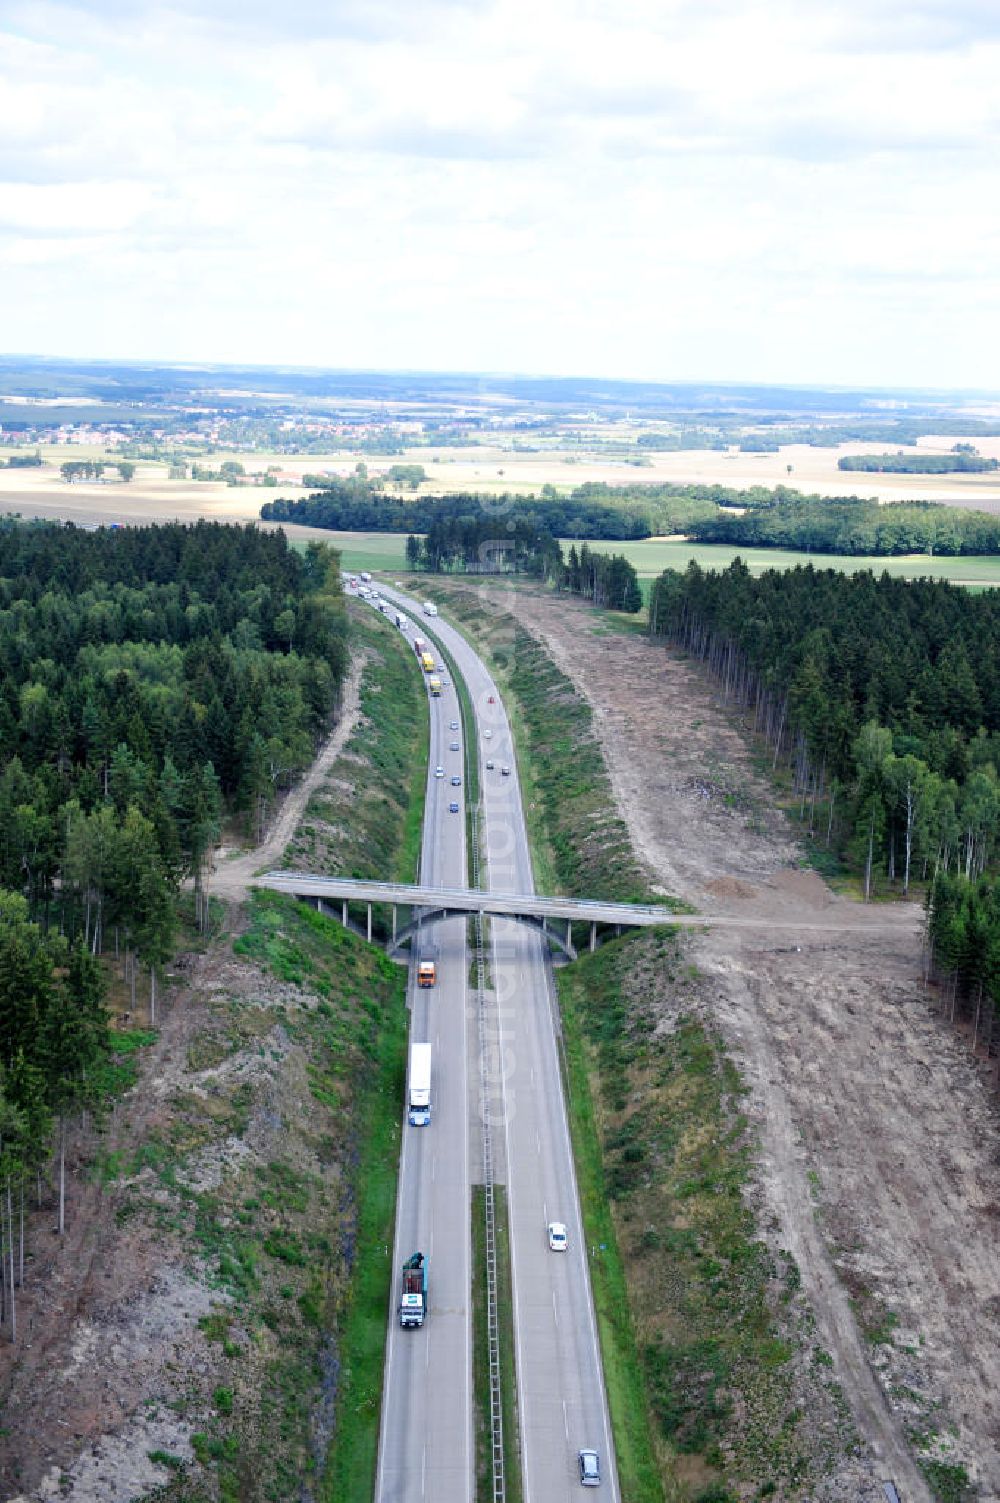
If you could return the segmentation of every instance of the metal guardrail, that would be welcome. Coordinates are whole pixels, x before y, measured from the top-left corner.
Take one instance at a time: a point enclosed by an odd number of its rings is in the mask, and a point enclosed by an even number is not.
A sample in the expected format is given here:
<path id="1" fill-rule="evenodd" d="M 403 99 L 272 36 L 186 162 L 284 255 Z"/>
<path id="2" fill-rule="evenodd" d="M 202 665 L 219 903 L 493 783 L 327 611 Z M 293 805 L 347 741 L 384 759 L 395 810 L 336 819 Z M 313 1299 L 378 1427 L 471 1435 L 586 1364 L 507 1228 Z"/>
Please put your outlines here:
<path id="1" fill-rule="evenodd" d="M 501 1372 L 497 1280 L 496 1228 L 492 1144 L 492 1133 L 488 1065 L 489 1054 L 486 1016 L 485 955 L 482 912 L 473 914 L 475 945 L 476 991 L 480 1077 L 480 1098 L 483 1156 L 487 1296 L 487 1343 L 490 1393 L 491 1457 L 491 1482 L 493 1503 L 505 1503 L 505 1481 Z M 479 830 L 478 813 L 473 810 L 471 848 L 473 880 L 479 885 Z"/>

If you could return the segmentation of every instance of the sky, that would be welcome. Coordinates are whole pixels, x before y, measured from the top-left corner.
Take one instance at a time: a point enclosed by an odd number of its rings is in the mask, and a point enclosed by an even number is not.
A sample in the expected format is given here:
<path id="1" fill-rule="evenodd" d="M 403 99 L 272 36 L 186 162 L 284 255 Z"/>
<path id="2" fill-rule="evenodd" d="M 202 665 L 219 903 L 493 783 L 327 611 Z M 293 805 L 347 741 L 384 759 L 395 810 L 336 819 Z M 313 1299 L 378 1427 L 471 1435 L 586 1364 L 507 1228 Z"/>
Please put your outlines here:
<path id="1" fill-rule="evenodd" d="M 0 351 L 79 357 L 594 375 L 641 379 L 1000 388 L 1000 193 L 1000 7 L 995 0 L 279 0 L 82 0 L 0 0 Z"/>

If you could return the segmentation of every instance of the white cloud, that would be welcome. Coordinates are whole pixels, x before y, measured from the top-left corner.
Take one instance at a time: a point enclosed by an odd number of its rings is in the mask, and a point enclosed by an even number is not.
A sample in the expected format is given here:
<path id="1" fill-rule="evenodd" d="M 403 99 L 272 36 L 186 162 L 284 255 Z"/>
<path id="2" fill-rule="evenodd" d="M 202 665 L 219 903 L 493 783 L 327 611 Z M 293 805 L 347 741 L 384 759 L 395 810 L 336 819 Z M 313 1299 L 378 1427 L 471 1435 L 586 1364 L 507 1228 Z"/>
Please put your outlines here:
<path id="1" fill-rule="evenodd" d="M 996 278 L 1000 215 L 993 202 L 998 139 L 1000 18 L 985 0 L 773 0 L 456 0 L 439 3 L 228 0 L 70 4 L 0 0 L 0 303 L 6 345 L 69 353 L 377 365 L 572 371 L 638 376 L 987 384 L 1000 323 Z"/>

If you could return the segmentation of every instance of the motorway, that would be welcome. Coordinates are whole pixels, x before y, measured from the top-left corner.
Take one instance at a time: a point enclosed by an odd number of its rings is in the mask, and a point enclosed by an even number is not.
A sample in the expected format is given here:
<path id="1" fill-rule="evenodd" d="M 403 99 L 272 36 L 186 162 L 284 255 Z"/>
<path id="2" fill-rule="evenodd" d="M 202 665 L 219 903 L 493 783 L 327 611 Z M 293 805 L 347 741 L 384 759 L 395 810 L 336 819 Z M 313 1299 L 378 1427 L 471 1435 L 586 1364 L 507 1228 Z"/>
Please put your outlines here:
<path id="1" fill-rule="evenodd" d="M 550 965 L 541 939 L 511 921 L 492 919 L 490 967 L 496 995 L 496 1049 L 490 1050 L 492 1116 L 499 1182 L 506 1181 L 509 1205 L 524 1503 L 567 1503 L 580 1498 L 577 1453 L 582 1446 L 599 1450 L 603 1477 L 602 1496 L 617 1503 L 619 1494 L 572 1154 L 559 1068 L 556 1007 Z M 461 1261 L 467 1266 L 469 1181 L 458 1194 L 460 1164 L 470 1165 L 469 1131 L 478 1133 L 474 1070 L 456 1061 L 473 1031 L 465 1004 L 464 922 L 441 923 L 441 980 L 430 1004 L 416 1003 L 413 1038 L 420 1039 L 421 1005 L 452 1021 L 436 1083 L 436 1119 L 430 1129 L 406 1129 L 401 1179 L 396 1263 L 416 1246 L 410 1228 L 432 1238 L 430 1323 L 422 1332 L 391 1330 L 384 1406 L 378 1498 L 416 1503 L 462 1503 L 472 1496 L 469 1397 L 456 1398 L 458 1378 L 469 1366 L 449 1333 L 446 1360 L 455 1364 L 455 1373 L 440 1366 L 446 1352 L 429 1349 L 423 1372 L 414 1351 L 459 1302 L 468 1331 L 468 1283 L 453 1297 L 451 1279 Z M 410 635 L 434 633 L 445 644 L 468 684 L 476 721 L 486 858 L 481 883 L 492 890 L 528 893 L 534 887 L 510 727 L 495 684 L 465 638 L 438 618 L 426 622 L 415 601 L 380 586 L 410 616 Z M 464 886 L 451 823 L 465 824 L 433 803 L 435 779 L 430 775 L 422 880 Z M 436 725 L 458 716 L 451 685 L 441 701 L 431 701 L 432 765 L 449 757 L 435 751 Z M 555 1254 L 548 1249 L 545 1226 L 552 1219 L 567 1224 L 568 1250 Z M 426 1208 L 434 1219 L 446 1210 L 447 1222 L 421 1220 L 420 1190 L 436 1157 L 438 1167 Z M 449 1255 L 446 1284 L 438 1270 L 444 1240 L 460 1237 L 462 1259 Z M 437 1181 L 444 1173 L 455 1203 L 444 1209 Z M 437 1460 L 439 1442 L 457 1458 L 453 1469 Z M 433 1427 L 434 1442 L 420 1446 L 421 1429 Z M 440 1147 L 411 1146 L 417 1132 Z M 453 1011 L 460 992 L 462 1018 Z"/>
<path id="2" fill-rule="evenodd" d="M 469 1068 L 466 935 L 467 921 L 460 917 L 429 925 L 421 946 L 437 952 L 438 983 L 433 989 L 417 989 L 413 964 L 410 969 L 411 1040 L 432 1042 L 432 1121 L 426 1128 L 408 1125 L 402 1099 L 403 1131 L 393 1263 L 393 1298 L 389 1321 L 376 1494 L 379 1503 L 471 1503 L 474 1495 L 471 1375 L 470 1123 L 468 1102 L 478 1078 Z M 431 883 L 464 884 L 466 871 L 465 818 L 448 810 L 453 799 L 464 809 L 464 753 L 449 751 L 451 741 L 464 739 L 448 725 L 462 718 L 453 685 L 438 699 L 430 699 L 430 763 L 421 856 L 421 880 Z M 401 1262 L 417 1249 L 428 1257 L 430 1314 L 421 1329 L 400 1329 L 397 1313 Z M 463 787 L 452 788 L 450 776 L 463 775 Z M 437 764 L 448 774 L 440 780 L 432 775 Z"/>

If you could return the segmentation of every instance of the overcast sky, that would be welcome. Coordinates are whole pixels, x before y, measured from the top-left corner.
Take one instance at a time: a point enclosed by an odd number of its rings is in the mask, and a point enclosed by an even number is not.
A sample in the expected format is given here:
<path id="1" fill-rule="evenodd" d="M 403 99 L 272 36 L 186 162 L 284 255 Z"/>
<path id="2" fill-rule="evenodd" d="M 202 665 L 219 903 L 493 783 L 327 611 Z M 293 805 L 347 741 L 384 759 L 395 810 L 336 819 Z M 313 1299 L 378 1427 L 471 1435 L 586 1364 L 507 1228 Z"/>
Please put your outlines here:
<path id="1" fill-rule="evenodd" d="M 9 352 L 374 367 L 572 373 L 627 377 L 1000 387 L 1000 179 L 1000 4 L 995 0 L 270 0 L 92 0 L 88 3 L 0 0 L 0 349 Z"/>

